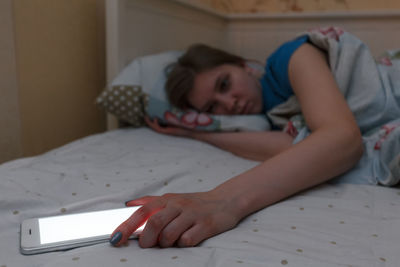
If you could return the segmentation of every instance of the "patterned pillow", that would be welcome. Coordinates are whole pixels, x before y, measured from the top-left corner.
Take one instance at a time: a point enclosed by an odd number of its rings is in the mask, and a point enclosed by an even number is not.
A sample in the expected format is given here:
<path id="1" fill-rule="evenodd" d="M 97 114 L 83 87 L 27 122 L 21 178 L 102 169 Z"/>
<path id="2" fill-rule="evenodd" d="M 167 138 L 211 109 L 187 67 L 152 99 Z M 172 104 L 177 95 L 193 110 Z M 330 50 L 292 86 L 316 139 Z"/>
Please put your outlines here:
<path id="1" fill-rule="evenodd" d="M 135 127 L 139 127 L 145 125 L 144 121 L 143 119 L 146 113 L 145 112 L 148 102 L 148 95 L 143 93 L 141 85 L 114 85 L 116 86 L 111 86 L 105 89 L 96 100 L 98 105 L 121 120 L 130 124 Z"/>

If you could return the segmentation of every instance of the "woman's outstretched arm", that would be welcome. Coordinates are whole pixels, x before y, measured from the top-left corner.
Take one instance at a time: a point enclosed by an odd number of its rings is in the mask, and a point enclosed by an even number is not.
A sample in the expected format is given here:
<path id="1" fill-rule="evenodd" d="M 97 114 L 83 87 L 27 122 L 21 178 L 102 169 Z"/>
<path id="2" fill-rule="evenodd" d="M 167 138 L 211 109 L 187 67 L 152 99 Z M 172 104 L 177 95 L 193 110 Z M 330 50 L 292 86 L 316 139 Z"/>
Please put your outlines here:
<path id="1" fill-rule="evenodd" d="M 344 98 L 338 89 L 326 62 L 323 53 L 311 45 L 306 44 L 299 48 L 292 57 L 289 67 L 290 80 L 294 90 L 300 102 L 306 122 L 312 133 L 309 137 L 256 167 L 226 182 L 215 189 L 222 194 L 232 194 L 239 200 L 239 210 L 244 212 L 238 216 L 243 217 L 255 211 L 303 190 L 324 182 L 348 170 L 357 163 L 362 154 L 362 141 L 360 131 L 350 110 Z"/>
<path id="2" fill-rule="evenodd" d="M 168 247 L 176 244 L 180 246 L 193 246 L 210 237 L 235 227 L 240 220 L 254 212 L 286 198 L 298 192 L 324 182 L 346 171 L 356 164 L 362 154 L 362 143 L 360 131 L 350 110 L 338 89 L 322 52 L 310 45 L 304 44 L 292 56 L 289 65 L 289 75 L 292 86 L 301 104 L 303 114 L 312 133 L 304 140 L 286 149 L 255 167 L 229 180 L 212 190 L 205 192 L 186 194 L 168 194 L 158 197 L 146 197 L 129 202 L 128 205 L 144 205 L 120 226 L 116 229 L 112 236 L 111 243 L 117 246 L 127 241 L 129 235 L 147 220 L 147 224 L 139 239 L 139 244 L 143 247 L 151 247 L 157 245 Z"/>

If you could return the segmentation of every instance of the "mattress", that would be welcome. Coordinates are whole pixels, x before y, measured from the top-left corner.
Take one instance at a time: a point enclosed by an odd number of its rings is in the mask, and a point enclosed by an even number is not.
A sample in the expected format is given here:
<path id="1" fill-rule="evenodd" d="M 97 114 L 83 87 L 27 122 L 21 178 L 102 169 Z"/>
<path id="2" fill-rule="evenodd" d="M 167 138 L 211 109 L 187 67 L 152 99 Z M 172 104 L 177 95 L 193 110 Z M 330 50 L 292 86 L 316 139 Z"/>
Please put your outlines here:
<path id="1" fill-rule="evenodd" d="M 342 184 L 325 184 L 303 192 L 253 214 L 243 220 L 236 228 L 206 240 L 196 247 L 186 248 L 157 248 L 143 249 L 138 246 L 137 240 L 132 240 L 125 246 L 115 249 L 108 242 L 64 251 L 25 256 L 19 252 L 20 224 L 24 219 L 29 218 L 124 207 L 124 201 L 147 195 L 160 195 L 166 193 L 206 191 L 259 163 L 254 161 L 246 160 L 207 144 L 194 140 L 162 135 L 145 128 L 136 129 L 124 128 L 90 136 L 38 156 L 16 160 L 0 165 L 0 267 L 27 266 L 190 266 L 361 266 L 400 266 L 400 190 L 396 188 L 386 188 L 377 186 Z"/>

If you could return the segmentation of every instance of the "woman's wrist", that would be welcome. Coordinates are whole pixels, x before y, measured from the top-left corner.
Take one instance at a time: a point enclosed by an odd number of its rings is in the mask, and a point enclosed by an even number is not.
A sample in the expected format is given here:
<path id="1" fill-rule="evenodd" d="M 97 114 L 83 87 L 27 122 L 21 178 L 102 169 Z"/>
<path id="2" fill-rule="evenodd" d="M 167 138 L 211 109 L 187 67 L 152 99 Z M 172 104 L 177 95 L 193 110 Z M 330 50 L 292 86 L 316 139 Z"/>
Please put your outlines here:
<path id="1" fill-rule="evenodd" d="M 188 137 L 199 141 L 208 142 L 207 138 L 205 137 L 208 135 L 213 134 L 209 132 L 200 131 L 192 130 L 188 133 Z"/>
<path id="2" fill-rule="evenodd" d="M 236 190 L 228 190 L 224 186 L 223 184 L 209 191 L 210 195 L 215 198 L 219 199 L 220 203 L 224 203 L 224 211 L 229 213 L 236 218 L 238 222 L 248 215 L 253 212 L 249 197 L 242 193 L 237 193 Z"/>

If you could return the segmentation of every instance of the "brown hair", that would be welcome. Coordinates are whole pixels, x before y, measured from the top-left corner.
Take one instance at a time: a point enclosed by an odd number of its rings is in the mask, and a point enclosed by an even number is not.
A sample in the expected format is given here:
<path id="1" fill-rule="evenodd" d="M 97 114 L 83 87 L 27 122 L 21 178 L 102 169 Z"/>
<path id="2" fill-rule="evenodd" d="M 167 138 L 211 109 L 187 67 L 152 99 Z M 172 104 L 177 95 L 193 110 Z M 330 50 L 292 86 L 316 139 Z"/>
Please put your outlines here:
<path id="1" fill-rule="evenodd" d="M 232 64 L 242 66 L 245 61 L 243 58 L 209 46 L 202 44 L 196 44 L 189 47 L 185 54 L 178 58 L 177 62 L 170 64 L 166 69 L 167 76 L 166 91 L 170 103 L 175 106 L 183 109 L 191 107 L 190 103 L 188 103 L 187 96 L 190 91 L 193 87 L 196 74 L 200 73 L 225 64 Z"/>

